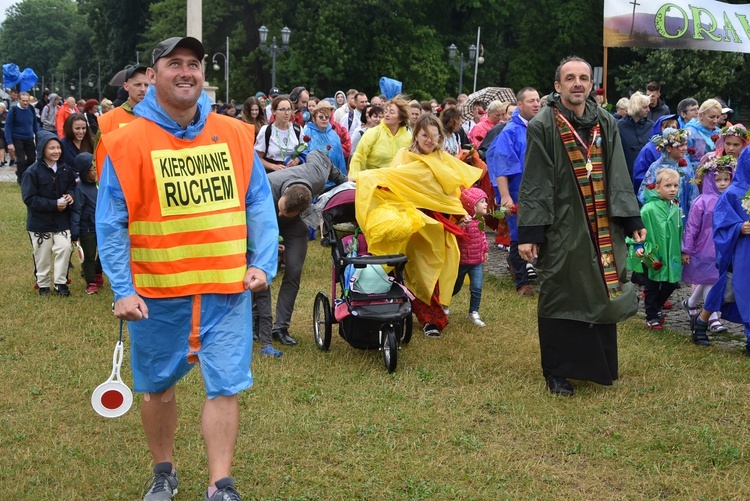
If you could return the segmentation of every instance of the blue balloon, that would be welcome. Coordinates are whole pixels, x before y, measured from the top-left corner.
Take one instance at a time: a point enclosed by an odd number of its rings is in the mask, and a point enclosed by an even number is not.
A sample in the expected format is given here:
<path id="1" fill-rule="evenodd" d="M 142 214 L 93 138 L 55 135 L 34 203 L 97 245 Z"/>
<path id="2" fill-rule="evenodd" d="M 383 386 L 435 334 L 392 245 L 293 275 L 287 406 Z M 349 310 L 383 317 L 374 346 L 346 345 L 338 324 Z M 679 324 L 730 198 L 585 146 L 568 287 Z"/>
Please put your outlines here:
<path id="1" fill-rule="evenodd" d="M 17 86 L 21 81 L 21 73 L 19 67 L 14 63 L 8 63 L 3 65 L 3 79 L 5 88 L 11 88 Z"/>
<path id="2" fill-rule="evenodd" d="M 22 73 L 20 79 L 20 89 L 22 92 L 26 92 L 33 88 L 39 80 L 37 75 L 35 73 L 31 68 L 25 68 Z"/>

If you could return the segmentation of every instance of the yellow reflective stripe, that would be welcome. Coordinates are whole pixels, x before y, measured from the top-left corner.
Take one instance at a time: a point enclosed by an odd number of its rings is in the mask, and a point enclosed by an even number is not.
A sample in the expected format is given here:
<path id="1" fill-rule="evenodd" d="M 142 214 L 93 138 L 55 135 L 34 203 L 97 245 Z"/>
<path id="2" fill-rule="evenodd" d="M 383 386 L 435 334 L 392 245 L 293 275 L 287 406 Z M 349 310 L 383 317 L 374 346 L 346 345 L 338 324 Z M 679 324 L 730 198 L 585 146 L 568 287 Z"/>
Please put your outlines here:
<path id="1" fill-rule="evenodd" d="M 178 246 L 169 248 L 148 249 L 144 248 L 132 248 L 131 251 L 133 261 L 146 262 L 168 262 L 190 258 L 216 257 L 240 254 L 244 256 L 247 250 L 247 243 L 246 239 L 230 241 L 187 245 Z"/>
<path id="2" fill-rule="evenodd" d="M 246 225 L 246 215 L 244 211 L 233 211 L 233 212 L 165 221 L 160 222 L 146 221 L 136 221 L 131 223 L 129 229 L 131 235 L 167 235 L 171 234 L 215 229 L 241 225 Z"/>
<path id="3" fill-rule="evenodd" d="M 176 287 L 212 283 L 224 283 L 222 284 L 234 283 L 242 281 L 247 269 L 246 265 L 238 268 L 219 270 L 198 270 L 164 275 L 146 274 L 135 274 L 135 287 L 152 287 L 159 288 Z"/>

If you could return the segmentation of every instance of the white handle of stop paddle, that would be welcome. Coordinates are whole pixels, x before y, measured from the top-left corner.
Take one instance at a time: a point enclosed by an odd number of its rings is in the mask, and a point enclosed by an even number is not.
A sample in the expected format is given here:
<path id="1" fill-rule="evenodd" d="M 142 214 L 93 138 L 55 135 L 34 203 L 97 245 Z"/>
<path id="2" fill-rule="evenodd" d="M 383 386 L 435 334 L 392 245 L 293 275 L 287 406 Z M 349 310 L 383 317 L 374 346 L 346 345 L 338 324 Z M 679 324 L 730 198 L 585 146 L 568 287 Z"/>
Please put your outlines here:
<path id="1" fill-rule="evenodd" d="M 122 383 L 120 373 L 123 356 L 124 348 L 121 340 L 117 342 L 113 355 L 113 366 L 111 374 L 106 382 L 110 382 L 114 381 Z"/>

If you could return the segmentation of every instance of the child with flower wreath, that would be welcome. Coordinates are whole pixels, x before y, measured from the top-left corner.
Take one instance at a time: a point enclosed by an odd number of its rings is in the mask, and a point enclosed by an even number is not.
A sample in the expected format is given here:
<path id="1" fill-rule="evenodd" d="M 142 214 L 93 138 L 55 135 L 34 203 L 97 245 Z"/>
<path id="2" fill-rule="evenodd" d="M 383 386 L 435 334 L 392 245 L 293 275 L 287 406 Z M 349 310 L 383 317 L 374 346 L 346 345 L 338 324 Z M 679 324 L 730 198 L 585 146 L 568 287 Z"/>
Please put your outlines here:
<path id="1" fill-rule="evenodd" d="M 666 128 L 661 135 L 654 135 L 650 141 L 656 145 L 657 151 L 661 152 L 661 157 L 650 166 L 645 175 L 637 196 L 641 204 L 646 204 L 648 198 L 646 193 L 655 189 L 658 172 L 665 168 L 670 168 L 676 171 L 680 176 L 679 191 L 676 198 L 682 211 L 683 224 L 688 215 L 690 207 L 699 194 L 697 186 L 693 183 L 694 175 L 694 170 L 685 157 L 690 132 L 686 129 L 680 129 Z"/>
<path id="2" fill-rule="evenodd" d="M 641 218 L 647 231 L 645 243 L 635 245 L 635 256 L 643 261 L 632 268 L 634 272 L 643 273 L 645 284 L 645 306 L 647 327 L 651 330 L 661 330 L 664 322 L 662 307 L 676 288 L 682 275 L 682 265 L 688 261 L 689 257 L 681 252 L 683 225 L 680 208 L 676 199 L 680 184 L 680 175 L 675 169 L 661 168 L 656 177 L 655 188 L 646 193 L 648 200 L 641 210 Z"/>
<path id="3" fill-rule="evenodd" d="M 682 252 L 689 255 L 689 262 L 684 266 L 682 278 L 683 282 L 695 285 L 692 295 L 681 303 L 688 314 L 692 325 L 700 312 L 699 304 L 705 301 L 709 292 L 719 277 L 716 265 L 716 253 L 713 237 L 713 212 L 720 195 L 730 185 L 737 160 L 729 154 L 724 156 L 709 158 L 702 163 L 696 174 L 695 182 L 702 186 L 702 194 L 694 201 L 684 229 L 682 245 Z M 726 331 L 719 318 L 718 312 L 710 314 L 709 327 L 712 332 Z M 700 345 L 708 345 L 708 338 L 704 336 L 698 338 L 694 336 L 693 341 Z"/>
<path id="4" fill-rule="evenodd" d="M 750 171 L 750 150 L 746 150 L 740 155 L 732 183 L 719 198 L 714 208 L 713 219 L 714 241 L 716 252 L 716 263 L 719 270 L 719 279 L 708 295 L 704 309 L 693 324 L 693 337 L 701 336 L 705 337 L 708 326 L 708 316 L 711 311 L 721 311 L 723 319 L 742 324 L 747 338 L 745 354 L 750 356 L 750 237 Z"/>
<path id="5" fill-rule="evenodd" d="M 716 149 L 715 156 L 731 155 L 736 160 L 742 151 L 750 142 L 750 132 L 741 124 L 736 124 L 720 129 L 716 143 Z"/>

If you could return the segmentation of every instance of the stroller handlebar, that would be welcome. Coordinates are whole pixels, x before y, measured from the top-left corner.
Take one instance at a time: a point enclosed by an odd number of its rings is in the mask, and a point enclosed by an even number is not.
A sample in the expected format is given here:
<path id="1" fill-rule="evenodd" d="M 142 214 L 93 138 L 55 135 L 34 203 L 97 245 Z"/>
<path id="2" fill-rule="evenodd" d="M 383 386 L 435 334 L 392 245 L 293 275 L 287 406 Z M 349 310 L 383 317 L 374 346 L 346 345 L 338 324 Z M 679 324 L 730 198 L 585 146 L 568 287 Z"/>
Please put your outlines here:
<path id="1" fill-rule="evenodd" d="M 353 264 L 355 268 L 363 268 L 369 265 L 377 264 L 395 267 L 396 266 L 405 264 L 408 260 L 407 256 L 402 254 L 395 254 L 391 255 L 374 256 L 352 257 L 346 257 L 342 258 L 342 262 L 344 265 Z"/>

